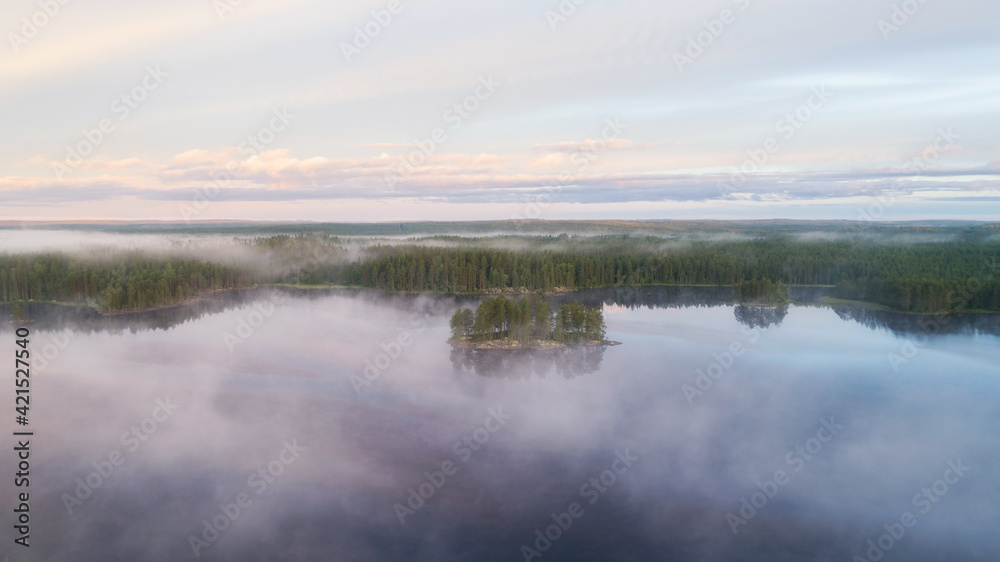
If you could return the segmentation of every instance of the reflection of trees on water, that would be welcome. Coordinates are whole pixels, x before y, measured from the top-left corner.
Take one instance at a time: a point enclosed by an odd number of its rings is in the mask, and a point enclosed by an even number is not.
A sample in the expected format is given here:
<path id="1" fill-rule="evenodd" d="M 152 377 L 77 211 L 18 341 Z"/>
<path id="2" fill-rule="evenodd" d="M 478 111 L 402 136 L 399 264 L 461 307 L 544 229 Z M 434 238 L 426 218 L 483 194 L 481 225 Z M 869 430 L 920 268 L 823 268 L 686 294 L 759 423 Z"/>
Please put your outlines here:
<path id="1" fill-rule="evenodd" d="M 764 306 L 739 304 L 734 307 L 734 313 L 737 320 L 741 323 L 752 328 L 768 328 L 772 326 L 780 325 L 787 314 L 788 310 L 788 305 L 774 306 Z"/>
<path id="2" fill-rule="evenodd" d="M 591 346 L 581 345 L 557 348 L 504 350 L 505 349 L 475 349 L 452 346 L 451 359 L 453 366 L 457 369 L 463 369 L 481 376 L 505 378 L 526 379 L 533 375 L 543 378 L 554 369 L 559 376 L 568 379 L 598 371 L 601 365 L 606 345 Z"/>
<path id="3" fill-rule="evenodd" d="M 646 306 L 651 309 L 664 308 L 728 306 L 738 303 L 733 287 L 645 286 L 643 287 L 619 287 L 603 289 L 590 289 L 552 296 L 551 300 L 558 305 L 575 301 L 591 307 L 602 304 L 622 306 L 632 309 Z M 829 294 L 830 290 L 824 287 L 801 287 L 793 286 L 787 288 L 791 300 L 798 303 L 815 302 Z"/>
<path id="4" fill-rule="evenodd" d="M 19 303 L 23 314 L 35 329 L 54 330 L 71 329 L 86 332 L 103 332 L 116 333 L 161 330 L 233 309 L 284 298 L 315 300 L 336 296 L 347 297 L 408 312 L 435 316 L 450 315 L 457 304 L 473 306 L 482 298 L 477 296 L 451 296 L 416 294 L 396 294 L 370 290 L 348 289 L 311 290 L 288 288 L 261 288 L 214 293 L 190 303 L 152 310 L 106 316 L 91 308 L 32 302 Z M 787 313 L 787 307 L 765 307 L 736 304 L 732 287 L 700 287 L 650 286 L 585 290 L 549 297 L 556 306 L 574 301 L 588 306 L 615 305 L 631 308 L 645 307 L 658 308 L 736 306 L 735 313 L 738 320 L 748 326 L 765 327 L 779 324 Z M 858 322 L 871 328 L 880 328 L 903 334 L 963 334 L 980 333 L 1000 335 L 1000 314 L 952 314 L 942 317 L 870 310 L 846 306 L 833 306 L 833 310 L 843 319 Z M 813 302 L 828 293 L 826 288 L 789 287 L 791 297 L 796 303 Z M 0 304 L 0 333 L 12 331 L 13 304 Z M 936 328 L 927 328 L 933 321 Z"/>
<path id="5" fill-rule="evenodd" d="M 54 330 L 70 329 L 85 332 L 134 333 L 152 330 L 163 330 L 208 316 L 239 308 L 289 299 L 317 300 L 334 296 L 344 296 L 413 313 L 437 315 L 451 312 L 457 298 L 409 294 L 397 294 L 361 289 L 301 289 L 278 287 L 224 291 L 216 292 L 187 303 L 154 309 L 105 315 L 90 307 L 82 306 L 71 306 L 37 302 L 19 303 L 23 315 L 35 329 Z M 13 324 L 5 321 L 13 317 L 13 304 L 0 304 L 0 333 L 14 329 Z M 471 297 L 460 297 L 467 301 Z"/>
<path id="6" fill-rule="evenodd" d="M 550 298 L 556 307 L 574 301 L 590 307 L 600 306 L 600 304 L 622 306 L 632 309 L 641 307 L 656 308 L 705 307 L 731 305 L 734 301 L 734 292 L 732 287 L 693 287 L 671 286 L 648 286 L 644 287 L 619 287 L 603 289 L 591 289 L 556 295 Z"/>
<path id="7" fill-rule="evenodd" d="M 59 330 L 70 329 L 83 332 L 134 333 L 151 330 L 165 330 L 177 325 L 265 300 L 274 295 L 274 291 L 250 289 L 218 292 L 192 302 L 166 307 L 134 312 L 105 315 L 90 307 L 61 305 L 35 302 L 20 303 L 24 316 L 33 328 L 46 330 Z M 0 305 L 0 332 L 13 329 L 13 325 L 1 321 L 11 316 L 12 305 Z"/>
<path id="8" fill-rule="evenodd" d="M 976 333 L 1000 335 L 1000 314 L 975 314 L 961 313 L 945 315 L 922 315 L 888 311 L 871 310 L 857 307 L 835 306 L 833 309 L 840 318 L 846 321 L 854 321 L 872 329 L 885 329 L 898 334 L 918 334 L 923 335 L 952 334 L 967 335 Z"/>

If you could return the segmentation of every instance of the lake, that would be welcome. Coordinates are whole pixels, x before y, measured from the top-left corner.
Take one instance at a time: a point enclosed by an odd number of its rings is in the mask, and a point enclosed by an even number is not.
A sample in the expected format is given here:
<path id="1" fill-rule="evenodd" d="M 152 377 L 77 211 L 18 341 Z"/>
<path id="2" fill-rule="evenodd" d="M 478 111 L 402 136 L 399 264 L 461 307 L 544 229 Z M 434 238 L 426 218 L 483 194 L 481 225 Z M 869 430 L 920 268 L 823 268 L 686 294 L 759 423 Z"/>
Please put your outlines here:
<path id="1" fill-rule="evenodd" d="M 101 318 L 90 311 L 37 305 L 25 307 L 32 320 L 31 557 L 7 547 L 12 560 L 435 560 L 645 561 L 650 560 L 997 560 L 1000 552 L 1000 319 L 984 315 L 925 318 L 806 302 L 779 308 L 736 305 L 729 289 L 642 288 L 586 291 L 553 299 L 603 305 L 609 338 L 622 346 L 512 353 L 451 350 L 448 320 L 457 305 L 474 306 L 476 299 L 439 296 L 395 296 L 363 291 L 258 290 L 220 294 L 189 306 Z M 0 348 L 8 358 L 14 349 L 13 326 L 2 326 Z M 0 494 L 14 498 L 12 467 L 7 467 Z M 4 529 L 8 546 L 15 535 L 9 523 Z"/>

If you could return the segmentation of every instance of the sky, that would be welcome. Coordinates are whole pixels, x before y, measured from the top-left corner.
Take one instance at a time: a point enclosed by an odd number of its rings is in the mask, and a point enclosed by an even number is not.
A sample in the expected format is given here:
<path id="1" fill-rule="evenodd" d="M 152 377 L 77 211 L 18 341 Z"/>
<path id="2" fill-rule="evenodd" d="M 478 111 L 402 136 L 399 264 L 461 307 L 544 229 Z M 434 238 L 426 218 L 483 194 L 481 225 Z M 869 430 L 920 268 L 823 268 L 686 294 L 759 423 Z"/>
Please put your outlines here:
<path id="1" fill-rule="evenodd" d="M 309 1 L 209 0 L 136 3 L 122 0 L 7 2 L 0 7 L 0 220 L 203 220 L 342 221 L 611 218 L 775 218 L 863 220 L 998 219 L 1000 208 L 1000 36 L 996 31 L 1000 3 L 987 0 L 819 0 L 620 1 L 568 0 L 481 2 L 442 0 Z"/>

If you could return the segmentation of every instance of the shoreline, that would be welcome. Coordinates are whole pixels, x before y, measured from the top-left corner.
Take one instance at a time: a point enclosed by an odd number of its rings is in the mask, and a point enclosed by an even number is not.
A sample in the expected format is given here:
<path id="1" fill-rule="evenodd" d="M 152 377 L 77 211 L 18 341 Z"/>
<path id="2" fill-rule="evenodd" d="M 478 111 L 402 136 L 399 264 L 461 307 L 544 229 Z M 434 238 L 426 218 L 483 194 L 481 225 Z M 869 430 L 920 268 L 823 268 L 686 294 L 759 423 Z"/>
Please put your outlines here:
<path id="1" fill-rule="evenodd" d="M 499 295 L 524 295 L 532 291 L 499 291 L 468 293 L 460 293 L 436 291 L 394 291 L 361 286 L 339 285 L 299 285 L 287 283 L 268 283 L 249 286 L 207 291 L 175 303 L 146 308 L 103 311 L 98 307 L 85 302 L 45 301 L 10 301 L 0 302 L 0 306 L 19 304 L 41 304 L 77 308 L 83 307 L 93 310 L 100 316 L 111 317 L 169 309 L 191 305 L 221 293 L 262 289 L 292 289 L 309 291 L 332 290 L 358 290 L 397 295 L 432 295 L 469 297 Z M 865 301 L 847 300 L 829 296 L 823 296 L 817 300 L 799 301 L 791 299 L 778 303 L 733 300 L 733 304 L 739 304 L 751 306 L 782 306 L 791 304 L 803 306 L 816 305 L 829 307 L 840 306 L 851 306 L 875 311 L 920 316 L 945 316 L 955 314 L 1000 314 L 1000 311 L 978 310 L 954 310 L 935 312 L 915 312 L 899 310 L 881 304 Z M 667 287 L 690 288 L 732 288 L 736 285 L 654 284 L 581 288 L 570 290 L 561 288 L 551 291 L 540 293 L 544 296 L 562 296 L 583 291 L 594 291 L 622 288 Z M 828 285 L 788 285 L 788 287 L 817 288 L 832 288 Z"/>

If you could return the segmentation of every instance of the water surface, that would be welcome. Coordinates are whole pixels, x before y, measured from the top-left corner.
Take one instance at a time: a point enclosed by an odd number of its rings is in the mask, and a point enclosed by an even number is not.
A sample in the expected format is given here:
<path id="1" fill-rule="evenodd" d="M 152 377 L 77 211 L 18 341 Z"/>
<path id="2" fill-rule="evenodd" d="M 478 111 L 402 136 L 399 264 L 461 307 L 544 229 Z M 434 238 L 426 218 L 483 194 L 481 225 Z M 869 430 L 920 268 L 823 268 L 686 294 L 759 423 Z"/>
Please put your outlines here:
<path id="1" fill-rule="evenodd" d="M 954 317 L 930 330 L 915 317 L 809 305 L 768 308 L 737 306 L 725 290 L 651 289 L 592 291 L 559 297 L 604 306 L 609 338 L 624 345 L 540 354 L 471 357 L 448 346 L 448 318 L 459 302 L 450 297 L 386 296 L 364 291 L 229 293 L 191 306 L 102 319 L 89 312 L 31 306 L 34 355 L 41 356 L 32 378 L 32 555 L 6 548 L 11 560 L 181 560 L 194 558 L 191 536 L 200 538 L 199 560 L 547 560 L 850 560 L 865 553 L 907 511 L 916 521 L 885 551 L 883 560 L 996 560 L 1000 554 L 995 522 L 1000 520 L 1000 331 L 993 316 Z M 118 451 L 121 463 L 78 503 L 80 485 Z M 944 478 L 950 461 L 970 468 L 944 490 L 934 483 Z M 232 521 L 225 513 L 242 493 L 249 500 Z M 14 350 L 10 325 L 0 333 L 5 356 Z M 573 509 L 568 530 L 556 529 L 554 520 Z M 11 478 L 2 479 L 0 495 L 14 497 Z M 213 518 L 225 523 L 223 531 L 204 533 Z M 913 499 L 927 487 L 934 502 Z M 8 524 L 4 544 L 14 544 Z"/>

